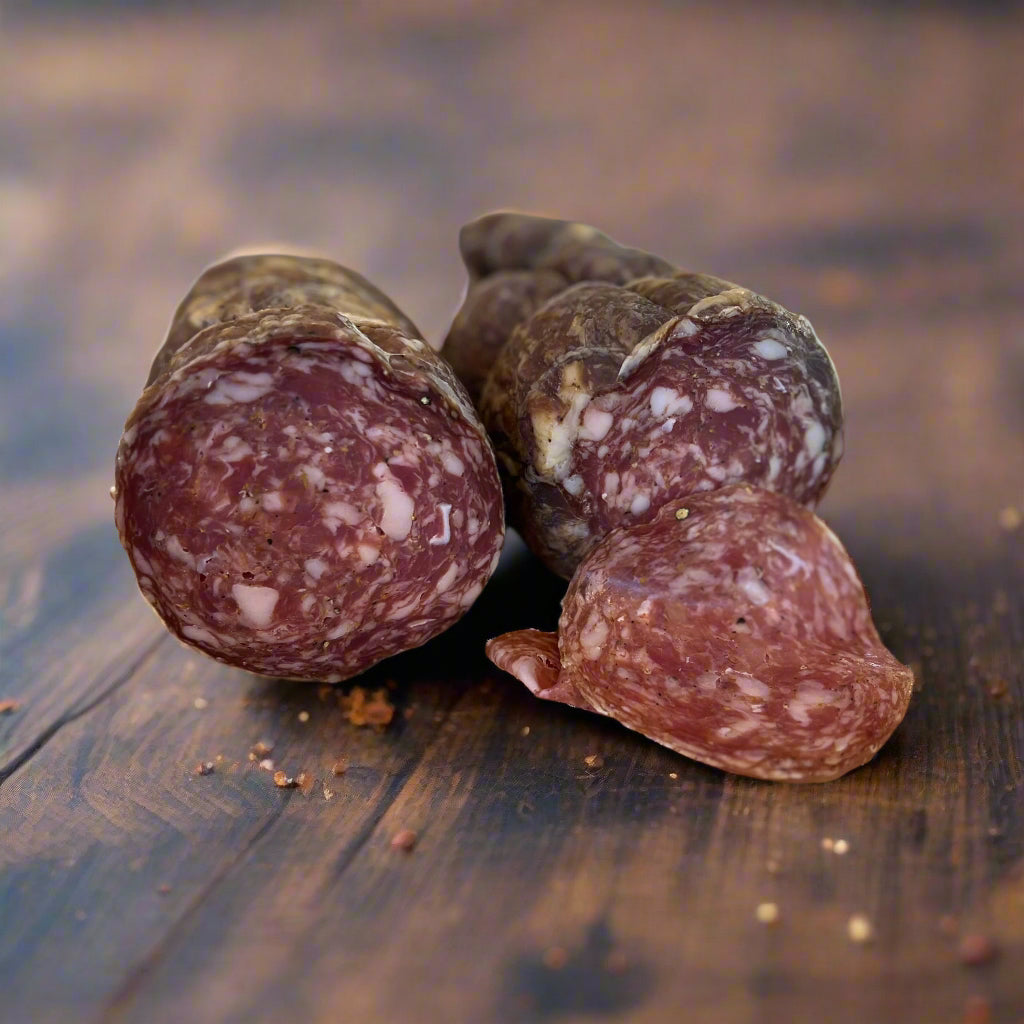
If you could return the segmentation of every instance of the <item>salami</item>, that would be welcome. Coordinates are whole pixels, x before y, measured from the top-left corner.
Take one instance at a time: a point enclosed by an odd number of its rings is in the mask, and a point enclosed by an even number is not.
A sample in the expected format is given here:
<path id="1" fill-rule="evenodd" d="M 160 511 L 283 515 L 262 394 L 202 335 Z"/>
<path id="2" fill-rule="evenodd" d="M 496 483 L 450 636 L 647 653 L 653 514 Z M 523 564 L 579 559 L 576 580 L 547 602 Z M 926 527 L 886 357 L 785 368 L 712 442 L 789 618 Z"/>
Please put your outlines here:
<path id="1" fill-rule="evenodd" d="M 568 578 L 593 546 L 612 528 L 649 521 L 664 503 L 738 482 L 754 484 L 813 507 L 824 493 L 843 449 L 841 396 L 834 366 L 808 321 L 764 297 L 719 278 L 682 271 L 657 257 L 620 246 L 587 226 L 498 213 L 464 228 L 461 245 L 472 283 L 443 350 L 457 367 L 471 365 L 481 414 L 494 442 L 505 483 L 511 523 L 551 569 Z M 515 295 L 495 317 L 494 291 L 505 293 L 505 281 Z M 544 273 L 545 285 L 527 294 L 525 281 Z M 561 276 L 566 287 L 544 298 L 556 285 L 550 274 Z M 480 388 L 481 366 L 493 364 Z"/>
<path id="2" fill-rule="evenodd" d="M 769 780 L 816 782 L 834 779 L 871 759 L 902 720 L 913 688 L 913 674 L 885 649 L 873 625 L 864 589 L 846 551 L 827 527 L 806 508 L 782 495 L 746 485 L 731 485 L 664 504 L 649 522 L 612 530 L 580 565 L 566 593 L 557 635 L 527 629 L 490 640 L 487 650 L 492 661 L 524 682 L 535 694 L 604 714 L 686 756 L 735 773 Z"/>
<path id="3" fill-rule="evenodd" d="M 497 565 L 504 529 L 500 481 L 487 437 L 462 385 L 400 310 L 363 278 L 329 261 L 270 255 L 237 258 L 206 271 L 181 305 L 140 400 L 127 422 L 116 459 L 114 496 L 117 528 L 143 593 L 175 636 L 220 660 L 268 676 L 340 681 L 395 653 L 417 646 L 452 625 L 471 605 Z"/>

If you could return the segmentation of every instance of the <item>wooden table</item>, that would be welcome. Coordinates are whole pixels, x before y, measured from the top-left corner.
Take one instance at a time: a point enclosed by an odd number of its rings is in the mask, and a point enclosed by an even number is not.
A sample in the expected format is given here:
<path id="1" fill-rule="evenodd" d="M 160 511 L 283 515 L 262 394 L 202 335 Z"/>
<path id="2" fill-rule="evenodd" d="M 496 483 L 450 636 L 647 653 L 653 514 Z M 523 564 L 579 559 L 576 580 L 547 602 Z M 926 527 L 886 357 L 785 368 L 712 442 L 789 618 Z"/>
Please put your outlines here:
<path id="1" fill-rule="evenodd" d="M 831 17 L 804 5 L 482 4 L 404 4 L 197 12 L 195 5 L 13 4 L 0 29 L 0 615 L 0 697 L 19 704 L 0 718 L 0 1021 L 466 1023 L 1024 1021 L 1024 527 L 1024 174 L 1024 14 L 1015 5 L 835 8 Z M 215 664 L 173 642 L 146 608 L 115 537 L 108 489 L 116 440 L 175 304 L 202 266 L 236 244 L 283 241 L 316 247 L 367 273 L 439 338 L 463 285 L 454 239 L 464 219 L 506 205 L 593 221 L 623 240 L 751 285 L 810 315 L 833 354 L 843 380 L 849 450 L 823 509 L 861 568 L 884 639 L 921 681 L 905 723 L 874 763 L 831 785 L 803 787 L 740 780 L 685 760 L 607 721 L 540 702 L 484 661 L 482 639 L 506 628 L 554 623 L 561 587 L 515 545 L 476 608 L 450 634 L 374 670 L 361 686 L 393 686 L 396 720 L 382 731 L 352 725 L 333 691 L 259 679 Z M 263 739 L 277 767 L 317 777 L 311 793 L 278 789 L 247 753 Z M 964 964 L 959 943 L 970 933 L 992 940 L 999 954 L 981 967 Z M 860 913 L 871 923 L 871 942 L 852 942 L 847 922 Z M 408 855 L 389 846 L 402 827 L 420 836 Z M 778 904 L 774 927 L 755 919 L 763 902 Z"/>

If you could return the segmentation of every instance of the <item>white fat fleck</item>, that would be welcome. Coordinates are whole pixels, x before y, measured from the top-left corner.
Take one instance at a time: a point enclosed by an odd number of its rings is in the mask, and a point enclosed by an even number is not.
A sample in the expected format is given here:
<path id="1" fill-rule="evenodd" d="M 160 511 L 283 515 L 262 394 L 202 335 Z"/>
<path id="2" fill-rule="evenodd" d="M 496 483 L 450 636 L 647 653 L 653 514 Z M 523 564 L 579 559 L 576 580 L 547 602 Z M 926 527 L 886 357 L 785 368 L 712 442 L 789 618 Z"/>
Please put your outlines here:
<path id="1" fill-rule="evenodd" d="M 225 405 L 252 402 L 269 393 L 273 385 L 273 376 L 268 372 L 256 373 L 237 371 L 218 379 L 213 387 L 204 397 L 204 402 L 215 405 Z"/>
<path id="2" fill-rule="evenodd" d="M 601 657 L 603 646 L 608 637 L 609 628 L 606 622 L 601 618 L 597 612 L 592 612 L 580 635 L 580 643 L 584 657 L 588 660 L 594 661 Z"/>
<path id="3" fill-rule="evenodd" d="M 273 491 L 262 494 L 261 501 L 262 505 L 265 510 L 273 512 L 283 511 L 284 505 L 283 498 L 280 492 Z"/>
<path id="4" fill-rule="evenodd" d="M 166 552 L 171 558 L 195 569 L 195 559 L 193 555 L 185 550 L 181 544 L 177 536 L 172 536 L 167 541 L 165 547 Z"/>
<path id="5" fill-rule="evenodd" d="M 818 682 L 813 680 L 808 680 L 800 683 L 795 695 L 790 699 L 787 710 L 792 717 L 801 724 L 805 725 L 809 724 L 808 710 L 815 708 L 819 708 L 824 705 L 834 703 L 834 695 Z"/>
<path id="6" fill-rule="evenodd" d="M 379 481 L 375 489 L 377 496 L 382 503 L 383 509 L 380 525 L 387 536 L 396 541 L 404 541 L 411 532 L 415 507 L 413 500 L 404 489 L 399 481 L 391 472 L 385 463 L 378 463 L 373 469 L 373 475 Z"/>
<path id="7" fill-rule="evenodd" d="M 429 540 L 429 544 L 432 546 L 448 544 L 451 538 L 450 517 L 452 506 L 447 503 L 442 503 L 437 505 L 442 517 L 442 532 Z"/>
<path id="8" fill-rule="evenodd" d="M 461 563 L 456 561 L 452 563 L 435 585 L 436 592 L 440 594 L 447 592 L 458 577 L 461 571 Z"/>
<path id="9" fill-rule="evenodd" d="M 199 642 L 208 644 L 212 646 L 217 646 L 217 639 L 211 632 L 200 626 L 189 624 L 182 627 L 182 634 L 189 639 Z"/>
<path id="10" fill-rule="evenodd" d="M 352 526 L 358 525 L 363 518 L 358 509 L 349 503 L 341 501 L 327 502 L 323 507 L 324 515 L 322 520 L 325 526 L 334 534 L 337 530 L 338 526 L 342 523 Z"/>
<path id="11" fill-rule="evenodd" d="M 482 591 L 484 585 L 483 582 L 478 582 L 466 591 L 462 596 L 459 602 L 460 606 L 465 607 L 470 607 L 475 601 Z"/>
<path id="12" fill-rule="evenodd" d="M 315 603 L 316 599 L 315 595 L 311 593 L 306 593 L 301 600 L 300 605 L 301 609 L 304 614 L 307 614 Z"/>
<path id="13" fill-rule="evenodd" d="M 238 606 L 244 620 L 257 628 L 265 628 L 272 620 L 275 607 L 280 595 L 276 589 L 268 587 L 239 584 L 233 584 L 232 589 L 232 595 Z"/>
<path id="14" fill-rule="evenodd" d="M 771 483 L 775 481 L 778 477 L 782 467 L 782 460 L 780 456 L 772 454 L 769 458 L 769 472 L 767 478 L 767 482 Z"/>
<path id="15" fill-rule="evenodd" d="M 608 445 L 601 445 L 598 449 L 597 454 L 598 458 L 602 459 L 606 457 L 610 449 Z"/>
<path id="16" fill-rule="evenodd" d="M 574 496 L 581 494 L 584 486 L 583 478 L 579 474 L 575 474 L 562 481 L 562 485 L 568 493 Z"/>
<path id="17" fill-rule="evenodd" d="M 231 435 L 225 439 L 221 446 L 220 453 L 217 457 L 220 461 L 227 463 L 234 463 L 254 453 L 252 447 L 243 439 L 236 435 Z"/>
<path id="18" fill-rule="evenodd" d="M 759 606 L 768 603 L 771 599 L 771 591 L 762 583 L 753 567 L 747 566 L 738 572 L 736 582 L 738 587 L 752 603 Z"/>
<path id="19" fill-rule="evenodd" d="M 124 446 L 129 447 L 133 444 L 137 434 L 137 425 L 133 425 L 125 430 L 122 436 L 122 443 Z"/>
<path id="20" fill-rule="evenodd" d="M 615 472 L 610 472 L 605 474 L 604 487 L 602 498 L 604 498 L 608 495 L 613 495 L 618 491 L 620 479 L 619 474 Z"/>
<path id="21" fill-rule="evenodd" d="M 291 437 L 297 436 L 298 432 L 298 428 L 294 425 L 288 425 L 282 428 L 282 432 L 287 435 Z"/>
<path id="22" fill-rule="evenodd" d="M 319 491 L 323 489 L 326 482 L 326 477 L 323 471 L 319 467 L 309 464 L 303 464 L 298 468 L 299 476 L 310 486 Z"/>
<path id="23" fill-rule="evenodd" d="M 319 580 L 323 574 L 328 568 L 328 564 L 320 558 L 313 558 L 305 560 L 304 565 L 305 571 L 315 580 Z"/>
<path id="24" fill-rule="evenodd" d="M 669 433 L 673 430 L 677 420 L 675 417 L 671 417 L 663 423 L 661 428 L 662 432 Z"/>
<path id="25" fill-rule="evenodd" d="M 636 613 L 638 617 L 648 617 L 653 606 L 652 598 L 648 597 L 641 604 L 637 609 Z"/>
<path id="26" fill-rule="evenodd" d="M 523 655 L 512 662 L 509 667 L 510 674 L 520 681 L 535 695 L 540 695 L 543 689 L 540 684 L 537 672 L 538 665 L 540 660 L 532 655 Z"/>
<path id="27" fill-rule="evenodd" d="M 692 399 L 687 395 L 682 395 L 671 388 L 660 386 L 653 389 L 650 396 L 650 406 L 653 415 L 658 418 L 668 415 L 675 416 L 688 414 L 693 408 Z"/>
<path id="28" fill-rule="evenodd" d="M 632 500 L 630 507 L 631 514 L 636 515 L 641 515 L 649 509 L 650 505 L 650 499 L 645 493 L 637 493 Z"/>
<path id="29" fill-rule="evenodd" d="M 239 512 L 243 514 L 247 514 L 256 510 L 257 504 L 250 496 L 245 495 L 239 500 L 237 508 Z"/>
<path id="30" fill-rule="evenodd" d="M 785 345 L 771 335 L 765 335 L 752 346 L 754 351 L 765 360 L 772 361 L 784 358 L 788 353 Z"/>
<path id="31" fill-rule="evenodd" d="M 363 542 L 358 544 L 356 548 L 359 559 L 366 566 L 372 565 L 379 558 L 380 550 L 378 546 Z"/>
<path id="32" fill-rule="evenodd" d="M 354 624 L 346 619 L 331 630 L 327 635 L 327 640 L 336 640 L 352 632 L 354 628 Z"/>
<path id="33" fill-rule="evenodd" d="M 732 673 L 731 677 L 739 690 L 750 697 L 762 700 L 770 696 L 771 690 L 769 686 L 762 681 L 754 677 L 740 673 Z"/>
<path id="34" fill-rule="evenodd" d="M 598 408 L 592 404 L 586 408 L 582 418 L 582 426 L 579 432 L 579 437 L 584 440 L 601 441 L 607 434 L 615 419 L 611 413 Z"/>
<path id="35" fill-rule="evenodd" d="M 700 329 L 699 325 L 694 321 L 688 318 L 683 318 L 678 321 L 675 331 L 686 336 L 694 336 Z"/>
<path id="36" fill-rule="evenodd" d="M 710 388 L 707 393 L 705 399 L 705 405 L 714 412 L 722 413 L 726 413 L 740 406 L 740 404 L 728 390 L 721 388 Z"/>
<path id="37" fill-rule="evenodd" d="M 456 476 L 462 476 L 464 472 L 465 468 L 463 461 L 456 455 L 452 452 L 446 450 L 442 453 L 441 458 L 442 463 L 446 471 Z"/>
<path id="38" fill-rule="evenodd" d="M 818 421 L 814 420 L 809 423 L 805 430 L 804 439 L 805 447 L 811 460 L 815 458 L 823 451 L 825 443 L 825 432 L 823 427 Z"/>

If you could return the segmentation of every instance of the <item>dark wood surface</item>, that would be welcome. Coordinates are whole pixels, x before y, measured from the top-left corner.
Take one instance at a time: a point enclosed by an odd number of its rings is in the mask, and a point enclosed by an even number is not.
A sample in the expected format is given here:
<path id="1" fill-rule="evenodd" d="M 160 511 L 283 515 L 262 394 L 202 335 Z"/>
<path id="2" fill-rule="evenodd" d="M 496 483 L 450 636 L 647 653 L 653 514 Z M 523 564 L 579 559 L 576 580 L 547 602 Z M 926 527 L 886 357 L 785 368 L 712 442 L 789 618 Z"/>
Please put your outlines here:
<path id="1" fill-rule="evenodd" d="M 1024 1021 L 1024 528 L 1015 525 L 1024 506 L 1024 12 L 1015 5 L 808 5 L 412 4 L 230 8 L 177 5 L 10 3 L 0 29 L 0 697 L 20 704 L 0 719 L 0 1020 L 6 1022 L 468 1022 L 1008 1022 Z M 809 315 L 833 353 L 845 388 L 848 452 L 822 510 L 860 566 L 885 640 L 921 681 L 905 723 L 874 763 L 833 785 L 765 785 L 700 767 L 598 718 L 539 702 L 484 661 L 482 639 L 506 628 L 554 623 L 561 588 L 514 544 L 478 605 L 449 635 L 374 670 L 364 686 L 392 686 L 397 718 L 383 731 L 352 726 L 332 692 L 258 679 L 205 660 L 168 638 L 142 601 L 114 533 L 108 489 L 117 437 L 174 307 L 202 266 L 233 246 L 284 241 L 316 248 L 366 273 L 438 339 L 463 287 L 455 242 L 461 222 L 499 205 L 592 221 L 624 241 L 752 286 Z M 319 779 L 311 793 L 280 789 L 246 755 L 257 740 L 272 742 L 277 766 Z M 984 966 L 965 965 L 958 946 L 972 932 L 990 938 L 1000 953 Z M 872 923 L 872 942 L 851 942 L 847 922 L 860 913 Z M 402 827 L 420 836 L 411 854 L 389 846 Z M 755 920 L 762 902 L 778 904 L 774 927 Z M 846 854 L 823 850 L 823 838 L 846 840 Z"/>

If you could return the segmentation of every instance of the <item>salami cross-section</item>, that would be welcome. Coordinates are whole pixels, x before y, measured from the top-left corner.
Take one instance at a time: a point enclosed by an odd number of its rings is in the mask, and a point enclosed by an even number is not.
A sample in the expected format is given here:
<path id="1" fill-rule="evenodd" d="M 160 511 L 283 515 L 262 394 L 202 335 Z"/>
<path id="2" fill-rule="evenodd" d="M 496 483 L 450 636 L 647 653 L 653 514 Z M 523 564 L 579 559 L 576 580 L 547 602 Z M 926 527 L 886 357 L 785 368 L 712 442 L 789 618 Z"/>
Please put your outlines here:
<path id="1" fill-rule="evenodd" d="M 905 716 L 914 676 L 885 649 L 874 627 L 863 587 L 845 549 L 819 518 L 787 497 L 745 485 L 735 485 L 665 504 L 648 523 L 612 530 L 579 566 L 565 597 L 557 635 L 529 629 L 491 639 L 487 649 L 492 661 L 524 682 L 535 694 L 604 714 L 680 753 L 731 772 L 771 780 L 810 782 L 832 780 L 871 759 Z"/>
<path id="2" fill-rule="evenodd" d="M 143 593 L 173 633 L 216 659 L 265 675 L 338 682 L 386 657 L 421 644 L 453 624 L 472 604 L 496 566 L 504 531 L 500 482 L 489 442 L 461 384 L 391 301 L 361 277 L 327 260 L 250 255 L 207 270 L 178 310 L 167 341 L 155 360 L 149 383 L 127 423 L 116 459 L 116 524 Z"/>
<path id="3" fill-rule="evenodd" d="M 493 440 L 505 481 L 511 522 L 549 567 L 567 578 L 591 548 L 612 528 L 649 521 L 665 502 L 739 482 L 754 484 L 813 507 L 823 494 L 843 449 L 841 396 L 834 366 L 808 321 L 764 297 L 716 277 L 681 271 L 658 257 L 622 246 L 586 225 L 499 213 L 465 227 L 460 244 L 472 282 L 442 351 L 465 378 Z"/>

